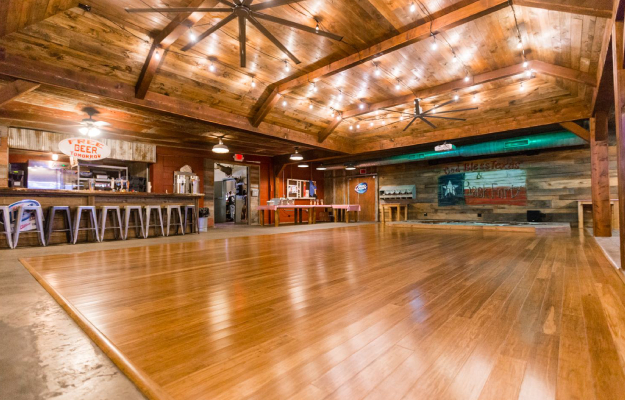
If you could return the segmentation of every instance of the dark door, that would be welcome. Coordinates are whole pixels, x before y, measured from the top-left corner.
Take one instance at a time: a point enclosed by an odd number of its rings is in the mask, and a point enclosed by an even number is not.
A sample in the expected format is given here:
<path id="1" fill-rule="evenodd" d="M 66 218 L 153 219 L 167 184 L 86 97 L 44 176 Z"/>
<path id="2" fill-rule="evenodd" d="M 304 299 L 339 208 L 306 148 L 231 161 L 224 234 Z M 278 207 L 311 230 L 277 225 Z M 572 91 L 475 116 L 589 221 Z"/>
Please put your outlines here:
<path id="1" fill-rule="evenodd" d="M 349 179 L 349 194 L 350 204 L 360 204 L 361 210 L 359 217 L 359 221 L 376 221 L 376 211 L 375 206 L 376 200 L 375 177 L 367 176 L 368 177 L 355 178 Z"/>

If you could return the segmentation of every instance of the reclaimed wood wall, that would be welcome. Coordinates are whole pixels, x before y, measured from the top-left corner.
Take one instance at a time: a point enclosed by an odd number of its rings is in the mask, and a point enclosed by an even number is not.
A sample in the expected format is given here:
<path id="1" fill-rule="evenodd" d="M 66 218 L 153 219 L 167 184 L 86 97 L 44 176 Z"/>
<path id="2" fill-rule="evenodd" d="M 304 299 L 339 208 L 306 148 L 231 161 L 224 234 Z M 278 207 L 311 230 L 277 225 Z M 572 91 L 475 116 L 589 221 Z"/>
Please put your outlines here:
<path id="1" fill-rule="evenodd" d="M 547 215 L 546 221 L 555 222 L 571 222 L 573 226 L 577 226 L 577 206 L 576 199 L 591 199 L 591 176 L 590 153 L 588 148 L 572 150 L 547 151 L 534 155 L 525 155 L 443 163 L 432 165 L 425 162 L 376 167 L 366 172 L 379 174 L 379 186 L 394 185 L 416 185 L 417 196 L 415 200 L 407 201 L 391 201 L 409 203 L 409 219 L 416 220 L 421 219 L 488 221 L 526 221 L 528 210 L 538 210 Z M 460 167 L 461 171 L 465 162 L 472 163 L 492 162 L 507 163 L 519 163 L 519 169 L 526 171 L 527 181 L 527 205 L 470 205 L 438 206 L 438 178 L 451 168 Z M 338 170 L 326 172 L 325 196 L 324 200 L 329 204 L 347 201 L 347 183 L 350 176 L 357 175 L 357 171 L 350 172 Z M 614 146 L 609 147 L 611 198 L 616 198 L 617 177 L 616 172 L 616 151 Z M 592 214 L 589 207 L 585 212 L 585 224 L 592 227 Z"/>
<path id="2" fill-rule="evenodd" d="M 8 187 L 9 156 L 8 151 L 8 134 L 9 128 L 0 124 L 0 188 L 4 187 Z"/>

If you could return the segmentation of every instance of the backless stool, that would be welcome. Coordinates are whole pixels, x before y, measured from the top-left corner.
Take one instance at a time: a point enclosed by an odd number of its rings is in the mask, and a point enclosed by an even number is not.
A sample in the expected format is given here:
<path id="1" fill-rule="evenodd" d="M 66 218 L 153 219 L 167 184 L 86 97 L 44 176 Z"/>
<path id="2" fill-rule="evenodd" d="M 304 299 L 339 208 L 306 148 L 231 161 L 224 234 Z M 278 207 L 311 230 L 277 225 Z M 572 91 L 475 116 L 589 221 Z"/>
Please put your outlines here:
<path id="1" fill-rule="evenodd" d="M 77 206 L 75 213 L 73 231 L 74 229 L 73 239 L 73 243 L 76 244 L 78 240 L 80 230 L 81 231 L 87 231 L 87 241 L 89 241 L 89 234 L 92 233 L 92 236 L 95 236 L 95 239 L 98 243 L 100 240 L 98 230 L 98 225 L 96 211 L 96 206 Z M 87 227 L 81 228 L 80 223 L 84 212 L 88 212 L 87 223 Z"/>
<path id="2" fill-rule="evenodd" d="M 178 233 L 178 227 L 184 236 L 184 230 L 183 219 L 180 205 L 165 205 L 166 217 L 166 236 L 169 236 L 170 231 L 170 227 L 173 226 L 176 228 L 176 233 Z M 178 219 L 176 223 L 172 217 L 172 212 L 178 215 Z"/>
<path id="3" fill-rule="evenodd" d="M 21 223 L 23 216 L 25 212 L 34 212 L 36 226 L 34 230 L 24 231 L 30 233 L 37 233 L 38 240 L 42 246 L 46 246 L 44 235 L 43 212 L 41 206 L 24 205 L 19 207 L 15 221 L 15 226 L 13 240 L 13 248 L 16 248 L 18 244 L 20 233 L 22 232 L 21 227 Z"/>
<path id="4" fill-rule="evenodd" d="M 67 243 L 71 244 L 74 242 L 73 237 L 73 233 L 70 206 L 52 206 L 48 208 L 48 213 L 46 221 L 47 225 L 45 241 L 48 246 L 50 243 L 51 236 L 53 232 L 66 232 Z M 65 229 L 54 229 L 55 217 L 57 213 L 61 213 L 64 220 L 65 225 Z"/>
<path id="5" fill-rule="evenodd" d="M 158 233 L 158 228 L 160 228 L 161 236 L 165 236 L 163 224 L 162 213 L 160 205 L 149 205 L 145 207 L 145 232 L 144 237 L 147 238 L 149 237 L 149 231 L 150 227 L 155 227 L 155 237 Z M 156 211 L 155 222 L 151 226 L 150 219 Z"/>
<path id="6" fill-rule="evenodd" d="M 99 219 L 99 229 L 100 233 L 99 236 L 100 242 L 104 241 L 105 233 L 106 229 L 114 229 L 114 237 L 116 240 L 123 239 L 124 235 L 122 228 L 122 222 L 121 211 L 119 206 L 101 206 L 99 212 L 100 210 Z M 107 228 L 106 224 L 110 212 L 112 212 L 112 225 Z"/>
<path id="7" fill-rule="evenodd" d="M 128 228 L 135 228 L 135 238 L 144 238 L 144 227 L 142 213 L 142 206 L 124 206 L 124 234 L 123 236 L 124 240 L 128 239 Z M 134 211 L 134 225 L 130 225 L 130 219 Z"/>
<path id="8" fill-rule="evenodd" d="M 191 233 L 199 233 L 198 224 L 198 218 L 196 210 L 194 205 L 184 205 L 184 227 L 183 229 L 185 233 L 190 224 L 191 226 Z M 189 216 L 191 217 L 191 221 L 189 221 Z"/>
<path id="9" fill-rule="evenodd" d="M 6 237 L 6 241 L 9 248 L 13 249 L 13 244 L 11 232 L 10 215 L 9 206 L 0 206 L 0 222 L 3 225 L 1 234 L 4 234 Z"/>

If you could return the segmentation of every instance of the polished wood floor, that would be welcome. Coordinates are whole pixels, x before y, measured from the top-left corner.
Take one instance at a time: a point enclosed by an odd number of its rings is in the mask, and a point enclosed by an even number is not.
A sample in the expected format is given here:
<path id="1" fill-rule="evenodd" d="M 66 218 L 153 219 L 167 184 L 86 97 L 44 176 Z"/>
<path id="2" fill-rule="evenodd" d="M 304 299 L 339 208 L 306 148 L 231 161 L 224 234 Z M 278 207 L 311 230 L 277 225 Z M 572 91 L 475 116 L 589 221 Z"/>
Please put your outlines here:
<path id="1" fill-rule="evenodd" d="M 625 286 L 589 237 L 542 236 L 514 233 L 486 233 L 415 230 L 368 225 L 328 230 L 197 242 L 27 259 L 24 264 L 108 353 L 153 398 L 192 399 L 534 399 L 622 399 L 625 394 Z"/>

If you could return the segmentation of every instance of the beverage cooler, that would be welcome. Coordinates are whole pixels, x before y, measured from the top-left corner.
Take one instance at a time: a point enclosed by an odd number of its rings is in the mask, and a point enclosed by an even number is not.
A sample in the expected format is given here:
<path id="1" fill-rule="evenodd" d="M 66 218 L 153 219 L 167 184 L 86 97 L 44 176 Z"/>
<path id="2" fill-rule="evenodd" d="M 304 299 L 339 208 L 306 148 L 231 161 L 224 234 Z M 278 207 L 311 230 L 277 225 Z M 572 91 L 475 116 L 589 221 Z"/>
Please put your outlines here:
<path id="1" fill-rule="evenodd" d="M 75 189 L 78 183 L 77 172 L 70 169 L 69 163 L 57 161 L 39 161 L 29 160 L 26 173 L 26 187 L 33 189 L 48 189 L 71 190 Z"/>

